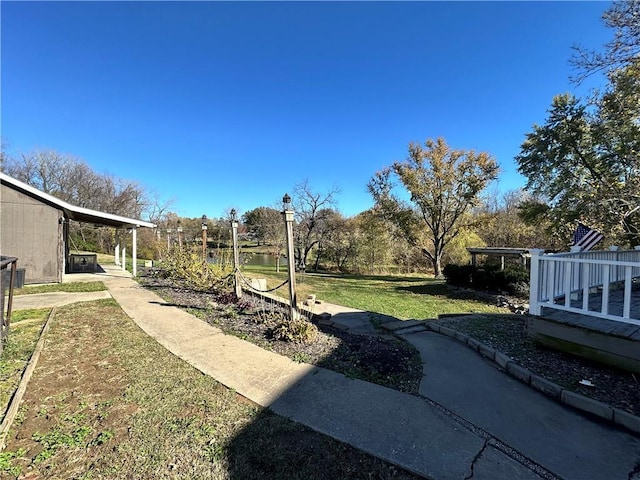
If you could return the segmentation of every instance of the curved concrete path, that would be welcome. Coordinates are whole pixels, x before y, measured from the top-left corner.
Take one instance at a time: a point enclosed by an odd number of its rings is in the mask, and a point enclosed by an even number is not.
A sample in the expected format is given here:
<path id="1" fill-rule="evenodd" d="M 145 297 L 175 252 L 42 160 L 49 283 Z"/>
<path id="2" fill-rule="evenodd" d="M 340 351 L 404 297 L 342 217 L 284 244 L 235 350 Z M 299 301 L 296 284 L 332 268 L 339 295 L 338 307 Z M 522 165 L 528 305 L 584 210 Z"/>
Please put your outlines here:
<path id="1" fill-rule="evenodd" d="M 404 335 L 422 354 L 425 376 L 420 387 L 422 398 L 345 376 L 325 369 L 295 362 L 232 336 L 227 335 L 176 307 L 170 306 L 152 292 L 141 288 L 133 279 L 110 274 L 105 276 L 91 275 L 91 279 L 104 281 L 111 295 L 141 328 L 172 352 L 205 373 L 257 403 L 314 429 L 431 479 L 536 479 L 540 478 L 587 479 L 640 479 L 640 439 L 617 428 L 602 424 L 556 403 L 504 374 L 466 347 L 434 332 L 421 332 Z M 360 322 L 364 317 L 356 311 L 349 311 L 352 321 Z"/>

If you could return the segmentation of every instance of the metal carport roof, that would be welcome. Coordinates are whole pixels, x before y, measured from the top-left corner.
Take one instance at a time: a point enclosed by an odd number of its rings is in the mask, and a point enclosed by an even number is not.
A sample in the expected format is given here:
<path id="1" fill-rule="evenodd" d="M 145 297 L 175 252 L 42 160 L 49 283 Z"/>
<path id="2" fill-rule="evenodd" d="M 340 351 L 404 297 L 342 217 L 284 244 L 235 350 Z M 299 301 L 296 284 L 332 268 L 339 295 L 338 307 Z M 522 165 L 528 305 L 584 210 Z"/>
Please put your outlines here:
<path id="1" fill-rule="evenodd" d="M 140 227 L 155 228 L 156 224 L 138 219 L 130 218 L 76 206 L 41 191 L 27 184 L 0 172 L 0 182 L 9 185 L 27 195 L 37 199 L 54 207 L 60 208 L 64 213 L 65 217 L 81 222 L 91 223 L 119 228 L 128 227 Z"/>

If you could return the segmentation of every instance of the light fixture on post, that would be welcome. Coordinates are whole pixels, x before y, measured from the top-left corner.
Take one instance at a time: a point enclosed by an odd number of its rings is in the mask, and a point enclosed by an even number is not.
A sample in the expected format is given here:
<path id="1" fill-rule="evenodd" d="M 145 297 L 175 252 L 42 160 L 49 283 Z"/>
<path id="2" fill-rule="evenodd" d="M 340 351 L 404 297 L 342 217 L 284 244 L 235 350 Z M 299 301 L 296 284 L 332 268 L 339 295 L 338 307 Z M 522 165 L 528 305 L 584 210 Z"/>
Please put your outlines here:
<path id="1" fill-rule="evenodd" d="M 293 231 L 294 211 L 292 210 L 291 197 L 287 194 L 285 194 L 282 200 L 283 204 L 283 216 L 285 221 L 287 248 L 288 271 L 289 283 L 290 320 L 294 320 L 298 318 L 296 293 L 295 270 L 295 258 L 293 242 Z"/>
<path id="2" fill-rule="evenodd" d="M 207 221 L 207 216 L 203 214 L 202 219 L 202 226 L 201 224 L 202 230 L 202 258 L 203 262 L 206 262 L 206 257 L 207 235 L 207 230 L 208 226 Z"/>
<path id="3" fill-rule="evenodd" d="M 178 219 L 177 224 L 177 228 L 178 242 L 180 249 L 182 246 L 182 234 L 183 230 L 181 225 L 181 221 Z"/>
<path id="4" fill-rule="evenodd" d="M 166 231 L 167 233 L 167 249 L 169 252 L 170 248 L 170 245 L 172 229 L 170 227 L 169 229 L 169 224 L 166 226 L 168 227 Z"/>
<path id="5" fill-rule="evenodd" d="M 238 241 L 238 224 L 237 213 L 235 209 L 231 209 L 230 214 L 230 218 L 232 230 L 233 256 L 234 275 L 235 289 L 235 293 L 238 299 L 242 296 L 242 292 L 240 282 L 239 260 Z"/>

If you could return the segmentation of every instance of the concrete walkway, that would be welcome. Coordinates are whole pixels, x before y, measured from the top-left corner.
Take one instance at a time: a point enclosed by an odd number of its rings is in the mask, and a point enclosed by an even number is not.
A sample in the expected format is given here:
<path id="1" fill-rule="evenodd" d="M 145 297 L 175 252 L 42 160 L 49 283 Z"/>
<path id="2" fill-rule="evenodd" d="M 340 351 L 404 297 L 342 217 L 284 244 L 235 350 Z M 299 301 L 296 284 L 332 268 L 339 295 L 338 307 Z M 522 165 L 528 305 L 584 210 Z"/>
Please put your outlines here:
<path id="1" fill-rule="evenodd" d="M 153 292 L 143 289 L 133 279 L 117 275 L 92 276 L 91 280 L 104 280 L 110 294 L 142 329 L 176 355 L 240 394 L 278 413 L 407 469 L 433 479 L 530 479 L 545 478 L 582 479 L 640 479 L 640 439 L 612 426 L 602 424 L 556 403 L 504 374 L 466 347 L 434 332 L 419 332 L 404 337 L 418 348 L 423 358 L 425 376 L 420 387 L 421 397 L 406 394 L 310 365 L 297 363 L 222 332 L 175 307 L 169 306 Z M 354 329 L 367 329 L 362 312 L 349 310 L 343 318 L 354 324 Z"/>
<path id="2" fill-rule="evenodd" d="M 35 308 L 39 308 L 56 307 L 78 302 L 83 301 L 90 301 L 102 299 L 111 298 L 111 294 L 107 291 L 99 291 L 95 292 L 81 292 L 75 293 L 57 292 L 38 294 L 33 294 L 14 296 L 12 310 L 19 310 Z"/>

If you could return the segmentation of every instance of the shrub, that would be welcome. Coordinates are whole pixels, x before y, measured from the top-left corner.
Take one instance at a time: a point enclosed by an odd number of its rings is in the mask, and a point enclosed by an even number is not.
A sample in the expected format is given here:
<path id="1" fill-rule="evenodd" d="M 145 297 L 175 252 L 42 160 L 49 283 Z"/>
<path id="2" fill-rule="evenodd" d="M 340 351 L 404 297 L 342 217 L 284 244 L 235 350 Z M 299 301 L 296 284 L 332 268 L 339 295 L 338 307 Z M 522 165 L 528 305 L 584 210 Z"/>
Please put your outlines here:
<path id="1" fill-rule="evenodd" d="M 472 265 L 467 265 L 449 264 L 444 267 L 443 272 L 447 283 L 453 286 L 464 287 L 470 287 L 472 284 L 472 276 L 476 268 Z"/>
<path id="2" fill-rule="evenodd" d="M 231 274 L 233 270 L 231 266 L 203 262 L 200 254 L 189 251 L 183 248 L 176 248 L 166 253 L 163 263 L 170 277 L 184 280 L 189 287 L 199 290 L 207 291 L 212 290 L 218 291 L 223 290 L 228 290 L 232 284 L 232 278 Z"/>
<path id="3" fill-rule="evenodd" d="M 482 267 L 478 267 L 471 265 L 462 265 L 450 264 L 444 267 L 443 272 L 446 278 L 447 284 L 459 287 L 469 287 L 480 291 L 503 292 L 520 296 L 527 296 L 529 287 L 529 271 L 525 268 L 521 266 L 509 266 L 504 270 L 500 270 L 500 265 L 486 265 Z"/>
<path id="4" fill-rule="evenodd" d="M 280 320 L 276 321 L 272 329 L 273 337 L 277 340 L 281 340 L 296 343 L 313 343 L 317 338 L 318 334 L 318 330 L 316 326 L 303 318 L 291 320 L 282 317 Z"/>

